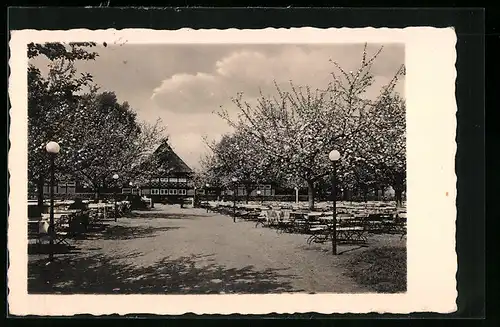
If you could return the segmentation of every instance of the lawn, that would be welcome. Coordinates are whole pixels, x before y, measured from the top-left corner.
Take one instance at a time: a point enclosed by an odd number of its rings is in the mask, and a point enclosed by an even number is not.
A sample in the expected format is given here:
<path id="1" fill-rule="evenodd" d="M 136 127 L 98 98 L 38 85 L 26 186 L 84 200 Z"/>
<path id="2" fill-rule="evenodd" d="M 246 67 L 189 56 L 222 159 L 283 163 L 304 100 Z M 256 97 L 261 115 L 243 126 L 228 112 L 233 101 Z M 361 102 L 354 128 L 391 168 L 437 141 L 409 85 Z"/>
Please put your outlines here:
<path id="1" fill-rule="evenodd" d="M 353 257 L 348 263 L 349 269 L 349 274 L 356 282 L 369 288 L 376 292 L 391 293 L 396 293 L 405 292 L 407 288 L 407 265 L 406 248 L 398 246 L 385 246 L 371 249 L 361 252 Z"/>

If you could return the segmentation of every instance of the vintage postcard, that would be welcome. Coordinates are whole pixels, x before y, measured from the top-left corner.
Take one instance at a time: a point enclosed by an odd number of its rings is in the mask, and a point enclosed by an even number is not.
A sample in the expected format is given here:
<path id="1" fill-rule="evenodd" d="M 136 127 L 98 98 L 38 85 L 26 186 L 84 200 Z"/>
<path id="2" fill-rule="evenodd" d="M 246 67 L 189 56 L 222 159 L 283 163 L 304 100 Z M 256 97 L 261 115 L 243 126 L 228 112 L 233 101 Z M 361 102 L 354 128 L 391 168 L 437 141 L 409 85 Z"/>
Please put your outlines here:
<path id="1" fill-rule="evenodd" d="M 456 117 L 455 86 L 456 36 L 453 29 L 415 28 L 398 29 L 326 29 L 304 28 L 249 30 L 195 30 L 157 31 L 144 29 L 40 31 L 24 30 L 11 32 L 9 65 L 10 129 L 9 173 L 10 179 L 8 245 L 9 312 L 16 315 L 133 314 L 167 314 L 370 313 L 455 312 L 457 299 L 455 236 L 456 205 L 455 144 Z"/>

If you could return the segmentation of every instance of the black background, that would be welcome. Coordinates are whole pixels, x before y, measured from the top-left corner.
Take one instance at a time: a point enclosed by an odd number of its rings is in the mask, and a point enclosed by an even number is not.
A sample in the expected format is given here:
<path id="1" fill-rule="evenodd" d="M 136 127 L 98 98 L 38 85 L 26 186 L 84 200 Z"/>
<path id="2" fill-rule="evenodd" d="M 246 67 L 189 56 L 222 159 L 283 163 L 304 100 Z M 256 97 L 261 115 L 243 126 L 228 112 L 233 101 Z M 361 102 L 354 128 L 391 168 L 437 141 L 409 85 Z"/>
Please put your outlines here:
<path id="1" fill-rule="evenodd" d="M 455 8 L 451 9 L 437 8 L 418 9 L 402 8 L 383 9 L 379 8 L 316 8 L 312 9 L 290 8 L 286 9 L 254 8 L 249 9 L 241 8 L 224 9 L 218 8 L 162 8 L 158 9 L 122 8 L 8 8 L 8 29 L 40 29 L 53 30 L 79 28 L 98 29 L 125 28 L 177 29 L 187 27 L 198 29 L 205 28 L 218 28 L 258 29 L 269 27 L 287 28 L 308 26 L 321 28 L 336 27 L 383 27 L 398 28 L 414 26 L 454 27 L 457 34 L 457 69 L 456 92 L 458 111 L 456 170 L 457 176 L 457 246 L 459 270 L 457 275 L 459 295 L 457 301 L 459 310 L 455 313 L 447 315 L 427 314 L 421 313 L 408 316 L 415 318 L 433 317 L 438 318 L 484 318 L 486 313 L 485 292 L 485 102 L 485 40 L 498 41 L 499 36 L 495 17 L 489 16 L 485 30 L 485 11 L 481 9 Z M 334 323 L 325 318 L 341 318 L 353 316 L 339 315 L 325 316 L 311 313 L 296 315 L 271 315 L 266 318 L 321 318 L 321 324 Z M 498 290 L 496 279 L 499 275 L 496 265 L 490 265 L 494 271 L 489 271 L 492 284 L 488 284 L 488 290 Z M 370 314 L 363 318 L 399 318 L 403 316 Z M 72 5 L 98 6 L 99 2 L 92 3 L 74 1 Z M 22 6 L 40 6 L 39 2 L 22 1 Z M 50 323 L 63 325 L 70 322 L 63 320 L 50 319 Z M 492 303 L 488 316 L 498 309 Z M 30 319 L 16 320 L 18 324 L 28 323 Z M 219 1 L 218 5 L 236 5 L 229 2 Z M 175 3 L 171 5 L 186 6 L 187 2 Z M 113 6 L 125 5 L 124 3 L 112 2 Z M 134 323 L 146 323 L 145 321 L 134 319 Z M 67 4 L 53 1 L 50 5 Z M 8 123 L 5 128 L 8 142 Z M 242 316 L 233 316 L 230 318 L 245 318 Z M 7 45 L 9 36 L 7 30 L 6 37 Z M 20 1 L 10 5 L 21 5 Z M 195 317 L 186 314 L 185 318 Z M 377 323 L 390 323 L 384 320 Z M 210 321 L 217 324 L 222 322 Z M 143 3 L 136 6 L 147 5 Z"/>

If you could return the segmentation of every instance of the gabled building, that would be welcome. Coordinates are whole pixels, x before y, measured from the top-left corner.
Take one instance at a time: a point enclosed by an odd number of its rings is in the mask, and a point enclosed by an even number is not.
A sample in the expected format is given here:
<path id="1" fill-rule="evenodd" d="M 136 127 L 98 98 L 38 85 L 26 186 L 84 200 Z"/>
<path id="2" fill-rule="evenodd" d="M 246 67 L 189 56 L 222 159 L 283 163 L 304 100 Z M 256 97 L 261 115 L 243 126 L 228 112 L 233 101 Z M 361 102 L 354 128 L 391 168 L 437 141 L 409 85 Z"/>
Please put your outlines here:
<path id="1" fill-rule="evenodd" d="M 141 177 L 142 182 L 138 185 L 122 189 L 122 193 L 127 194 L 140 194 L 150 197 L 156 202 L 177 202 L 188 196 L 189 191 L 192 187 L 193 171 L 173 150 L 165 139 L 155 151 L 152 155 L 151 161 L 155 164 L 148 163 L 144 165 L 144 171 Z"/>

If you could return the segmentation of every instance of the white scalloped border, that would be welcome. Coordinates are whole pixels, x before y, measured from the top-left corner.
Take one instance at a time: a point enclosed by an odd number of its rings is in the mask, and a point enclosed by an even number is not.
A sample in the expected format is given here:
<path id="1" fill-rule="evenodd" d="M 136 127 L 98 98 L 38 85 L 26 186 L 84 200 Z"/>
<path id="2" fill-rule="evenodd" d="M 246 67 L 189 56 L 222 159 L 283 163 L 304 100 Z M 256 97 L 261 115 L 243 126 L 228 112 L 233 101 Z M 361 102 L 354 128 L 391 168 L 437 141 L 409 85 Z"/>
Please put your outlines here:
<path id="1" fill-rule="evenodd" d="M 348 28 L 334 29 L 303 28 L 246 30 L 230 29 L 222 30 L 212 29 L 198 30 L 185 28 L 173 31 L 141 29 L 127 29 L 47 31 L 27 30 L 11 32 L 10 48 L 11 52 L 9 85 L 11 130 L 9 135 L 11 143 L 8 161 L 10 176 L 8 243 L 10 267 L 8 271 L 9 313 L 19 315 L 59 315 L 90 314 L 94 315 L 139 313 L 180 315 L 185 313 L 206 314 L 320 313 L 405 313 L 426 311 L 444 313 L 456 311 L 457 288 L 456 284 L 457 260 L 455 248 L 456 192 L 455 158 L 456 112 L 455 90 L 456 34 L 452 28 L 413 27 L 397 29 L 367 27 L 352 29 Z M 27 196 L 27 88 L 26 71 L 27 65 L 26 44 L 30 42 L 82 41 L 109 42 L 112 40 L 134 44 L 168 43 L 173 44 L 266 44 L 307 43 L 311 44 L 332 43 L 404 43 L 406 47 L 407 146 L 408 160 L 408 292 L 404 294 L 350 294 L 224 295 L 27 295 L 27 227 L 25 223 Z"/>

